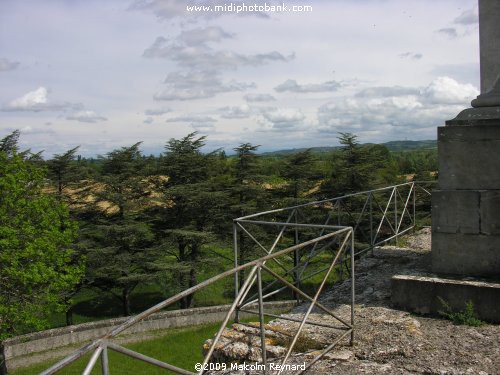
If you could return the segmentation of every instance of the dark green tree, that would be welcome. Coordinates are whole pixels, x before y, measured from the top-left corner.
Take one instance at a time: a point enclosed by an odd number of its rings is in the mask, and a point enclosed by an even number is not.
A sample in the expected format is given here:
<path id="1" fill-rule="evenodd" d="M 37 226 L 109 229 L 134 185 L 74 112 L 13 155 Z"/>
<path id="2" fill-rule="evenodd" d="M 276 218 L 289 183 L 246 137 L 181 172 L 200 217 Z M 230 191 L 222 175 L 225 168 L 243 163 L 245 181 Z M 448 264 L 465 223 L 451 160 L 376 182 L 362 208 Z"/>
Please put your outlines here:
<path id="1" fill-rule="evenodd" d="M 134 289 L 141 283 L 151 279 L 147 264 L 155 259 L 154 236 L 149 224 L 141 219 L 140 214 L 149 196 L 149 191 L 145 177 L 141 172 L 143 168 L 143 159 L 139 148 L 140 142 L 129 147 L 125 147 L 110 152 L 102 163 L 102 173 L 99 179 L 99 190 L 96 194 L 96 206 L 94 210 L 99 213 L 94 224 L 85 228 L 84 235 L 89 248 L 87 258 L 87 278 L 92 285 L 113 295 L 121 301 L 124 315 L 131 315 L 130 296 Z"/>
<path id="2" fill-rule="evenodd" d="M 388 182 L 393 182 L 396 178 L 396 171 L 394 170 L 389 151 L 383 145 L 366 146 L 360 145 L 357 139 L 357 136 L 351 133 L 340 133 L 339 140 L 341 146 L 339 151 L 334 153 L 333 169 L 332 176 L 326 180 L 321 189 L 322 196 L 327 198 L 353 193 L 360 192 Z"/>
<path id="3" fill-rule="evenodd" d="M 205 144 L 205 136 L 197 137 L 197 133 L 191 133 L 181 139 L 171 139 L 166 146 L 166 152 L 161 161 L 161 173 L 168 177 L 162 184 L 160 188 L 164 196 L 164 206 L 154 208 L 156 214 L 155 227 L 158 234 L 158 243 L 166 235 L 167 240 L 163 242 L 164 258 L 156 263 L 160 275 L 166 272 L 175 273 L 175 284 L 183 289 L 193 286 L 197 283 L 197 274 L 200 270 L 216 263 L 204 254 L 203 244 L 216 236 L 211 231 L 221 214 L 221 206 L 224 201 L 224 193 L 217 190 L 217 185 L 213 180 L 215 168 L 218 164 L 217 151 L 204 154 L 201 149 Z M 192 295 L 181 300 L 181 308 L 191 307 L 193 303 Z"/>
<path id="4" fill-rule="evenodd" d="M 282 174 L 283 177 L 288 180 L 288 196 L 291 196 L 296 201 L 302 195 L 304 187 L 310 186 L 314 179 L 312 178 L 316 176 L 313 166 L 315 159 L 310 149 L 295 153 L 286 158 Z"/>

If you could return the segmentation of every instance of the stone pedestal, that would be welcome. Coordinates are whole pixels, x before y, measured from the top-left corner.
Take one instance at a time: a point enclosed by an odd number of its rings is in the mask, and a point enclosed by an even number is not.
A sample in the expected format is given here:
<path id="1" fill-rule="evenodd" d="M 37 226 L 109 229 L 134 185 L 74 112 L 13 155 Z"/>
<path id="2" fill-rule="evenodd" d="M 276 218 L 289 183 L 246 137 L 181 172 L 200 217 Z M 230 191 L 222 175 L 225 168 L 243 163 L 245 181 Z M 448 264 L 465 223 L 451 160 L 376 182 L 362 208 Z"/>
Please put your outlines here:
<path id="1" fill-rule="evenodd" d="M 432 272 L 437 274 L 432 277 L 393 277 L 393 304 L 418 312 L 435 313 L 439 311 L 440 297 L 456 310 L 462 310 L 468 300 L 472 302 L 479 316 L 487 320 L 498 322 L 498 299 L 500 295 L 500 274 L 500 41 L 500 0 L 479 0 L 479 19 L 481 78 L 481 94 L 471 102 L 473 108 L 465 109 L 454 119 L 446 122 L 446 126 L 438 128 L 439 189 L 432 192 Z M 471 281 L 474 277 L 479 278 L 474 285 L 464 284 L 463 281 Z M 419 298 L 414 298 L 414 294 L 425 289 Z"/>
<path id="2" fill-rule="evenodd" d="M 446 122 L 446 126 L 438 128 L 439 187 L 432 195 L 432 271 L 439 274 L 496 278 L 500 275 L 500 119 L 489 118 L 488 113 L 500 113 L 500 106 L 486 111 L 481 108 L 474 108 L 463 111 L 457 118 Z"/>

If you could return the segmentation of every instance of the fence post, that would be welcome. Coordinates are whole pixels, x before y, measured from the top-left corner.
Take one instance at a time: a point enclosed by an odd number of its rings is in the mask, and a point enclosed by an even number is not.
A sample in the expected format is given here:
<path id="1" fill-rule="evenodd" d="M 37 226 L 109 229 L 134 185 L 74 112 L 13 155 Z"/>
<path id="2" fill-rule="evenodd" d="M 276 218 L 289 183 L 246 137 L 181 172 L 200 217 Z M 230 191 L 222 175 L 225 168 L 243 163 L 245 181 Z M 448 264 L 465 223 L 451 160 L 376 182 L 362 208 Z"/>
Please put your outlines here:
<path id="1" fill-rule="evenodd" d="M 103 345 L 103 349 L 101 355 L 101 364 L 102 374 L 105 375 L 109 375 L 109 367 L 108 354 L 108 350 L 106 345 Z"/>
<path id="2" fill-rule="evenodd" d="M 373 213 L 372 204 L 373 196 L 371 191 L 369 194 L 369 216 L 370 236 L 370 244 L 371 254 L 373 257 L 374 253 L 374 247 L 373 228 Z"/>
<path id="3" fill-rule="evenodd" d="M 354 313 L 355 301 L 355 266 L 354 243 L 354 232 L 355 231 L 351 230 L 351 247 L 350 251 L 351 259 L 351 324 L 352 328 L 350 341 L 350 345 L 354 347 L 354 321 L 355 317 Z"/>
<path id="4" fill-rule="evenodd" d="M 238 267 L 238 230 L 236 221 L 233 221 L 233 240 L 234 262 L 234 268 Z M 234 282 L 235 298 L 238 296 L 239 292 L 239 276 L 238 272 L 234 272 Z M 237 323 L 239 322 L 239 309 L 240 308 L 236 307 L 234 318 L 234 322 Z"/>
<path id="5" fill-rule="evenodd" d="M 261 266 L 259 264 L 257 271 L 258 292 L 259 318 L 260 326 L 261 346 L 262 362 L 264 366 L 263 373 L 265 375 L 267 374 L 267 358 L 265 338 L 265 331 L 264 310 L 262 288 Z"/>
<path id="6" fill-rule="evenodd" d="M 295 250 L 293 255 L 293 259 L 294 269 L 295 267 L 294 275 L 295 283 L 296 287 L 300 289 L 300 277 L 298 268 L 299 262 L 299 250 Z M 294 245 L 297 245 L 299 242 L 299 235 L 298 228 L 299 227 L 295 226 L 294 241 Z M 300 297 L 294 290 L 293 294 L 298 303 L 300 302 Z M 298 209 L 296 209 L 295 212 L 295 224 L 298 224 Z"/>
<path id="7" fill-rule="evenodd" d="M 413 233 L 415 233 L 416 229 L 416 185 L 414 181 L 412 186 L 413 188 Z"/>
<path id="8" fill-rule="evenodd" d="M 395 231 L 395 235 L 396 247 L 398 244 L 398 223 L 397 204 L 397 192 L 398 194 L 397 186 L 395 186 L 394 189 L 394 206 L 395 228 L 394 226 Z"/>

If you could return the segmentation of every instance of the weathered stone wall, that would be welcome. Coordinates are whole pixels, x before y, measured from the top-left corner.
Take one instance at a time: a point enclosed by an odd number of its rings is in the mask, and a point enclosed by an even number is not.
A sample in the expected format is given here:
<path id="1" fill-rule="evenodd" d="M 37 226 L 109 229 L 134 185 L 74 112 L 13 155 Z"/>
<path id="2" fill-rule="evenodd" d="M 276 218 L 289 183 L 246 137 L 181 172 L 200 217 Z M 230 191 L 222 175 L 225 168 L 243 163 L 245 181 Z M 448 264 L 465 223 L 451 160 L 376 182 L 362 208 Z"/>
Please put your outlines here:
<path id="1" fill-rule="evenodd" d="M 129 318 L 124 317 L 58 328 L 15 337 L 4 341 L 7 366 L 17 358 L 63 347 L 76 344 L 82 344 L 98 338 Z M 169 328 L 191 326 L 222 321 L 229 309 L 230 305 L 206 307 L 161 312 L 154 314 L 148 318 L 128 328 L 123 334 L 131 334 L 161 330 Z M 295 301 L 265 302 L 266 312 L 281 312 L 286 311 L 295 306 Z M 241 316 L 249 316 L 242 313 Z"/>
<path id="2" fill-rule="evenodd" d="M 432 249 L 433 271 L 439 274 L 461 275 L 498 278 L 500 270 L 500 152 L 500 119 L 490 125 L 476 126 L 457 125 L 455 120 L 448 121 L 447 126 L 438 128 L 439 190 L 433 191 L 432 198 Z"/>

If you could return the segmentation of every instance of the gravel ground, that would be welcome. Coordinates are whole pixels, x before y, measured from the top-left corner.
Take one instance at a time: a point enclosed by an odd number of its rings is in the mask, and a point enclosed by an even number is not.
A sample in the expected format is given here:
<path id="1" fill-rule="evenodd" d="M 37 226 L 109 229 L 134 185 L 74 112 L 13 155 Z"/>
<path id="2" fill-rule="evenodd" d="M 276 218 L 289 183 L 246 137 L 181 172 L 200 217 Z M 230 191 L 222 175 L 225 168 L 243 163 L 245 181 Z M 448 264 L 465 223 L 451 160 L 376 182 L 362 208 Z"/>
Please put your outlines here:
<path id="1" fill-rule="evenodd" d="M 408 248 L 389 246 L 376 249 L 373 256 L 360 259 L 356 265 L 355 344 L 351 347 L 347 338 L 343 340 L 339 346 L 327 354 L 327 359 L 320 360 L 310 369 L 309 374 L 500 374 L 500 326 L 486 324 L 480 327 L 458 326 L 447 320 L 413 315 L 390 307 L 390 279 L 395 274 L 424 273 L 430 262 L 430 229 L 425 228 L 409 238 L 404 242 Z M 346 280 L 323 294 L 321 301 L 340 317 L 348 320 L 350 316 L 350 281 Z M 332 341 L 338 331 L 332 329 L 308 325 L 307 335 L 320 342 L 322 337 Z M 317 349 L 304 353 L 295 353 L 287 363 L 301 364 L 309 361 L 320 353 Z M 297 323 L 277 319 L 269 324 L 293 331 L 299 327 Z M 311 319 L 327 323 L 335 324 L 334 318 L 322 314 L 315 309 Z M 287 315 L 297 318 L 307 309 L 308 304 L 303 304 Z M 251 375 L 261 373 L 257 371 L 227 371 L 226 373 Z M 298 373 L 293 371 L 285 371 L 284 374 Z M 268 374 L 277 374 L 277 371 L 269 371 Z"/>

